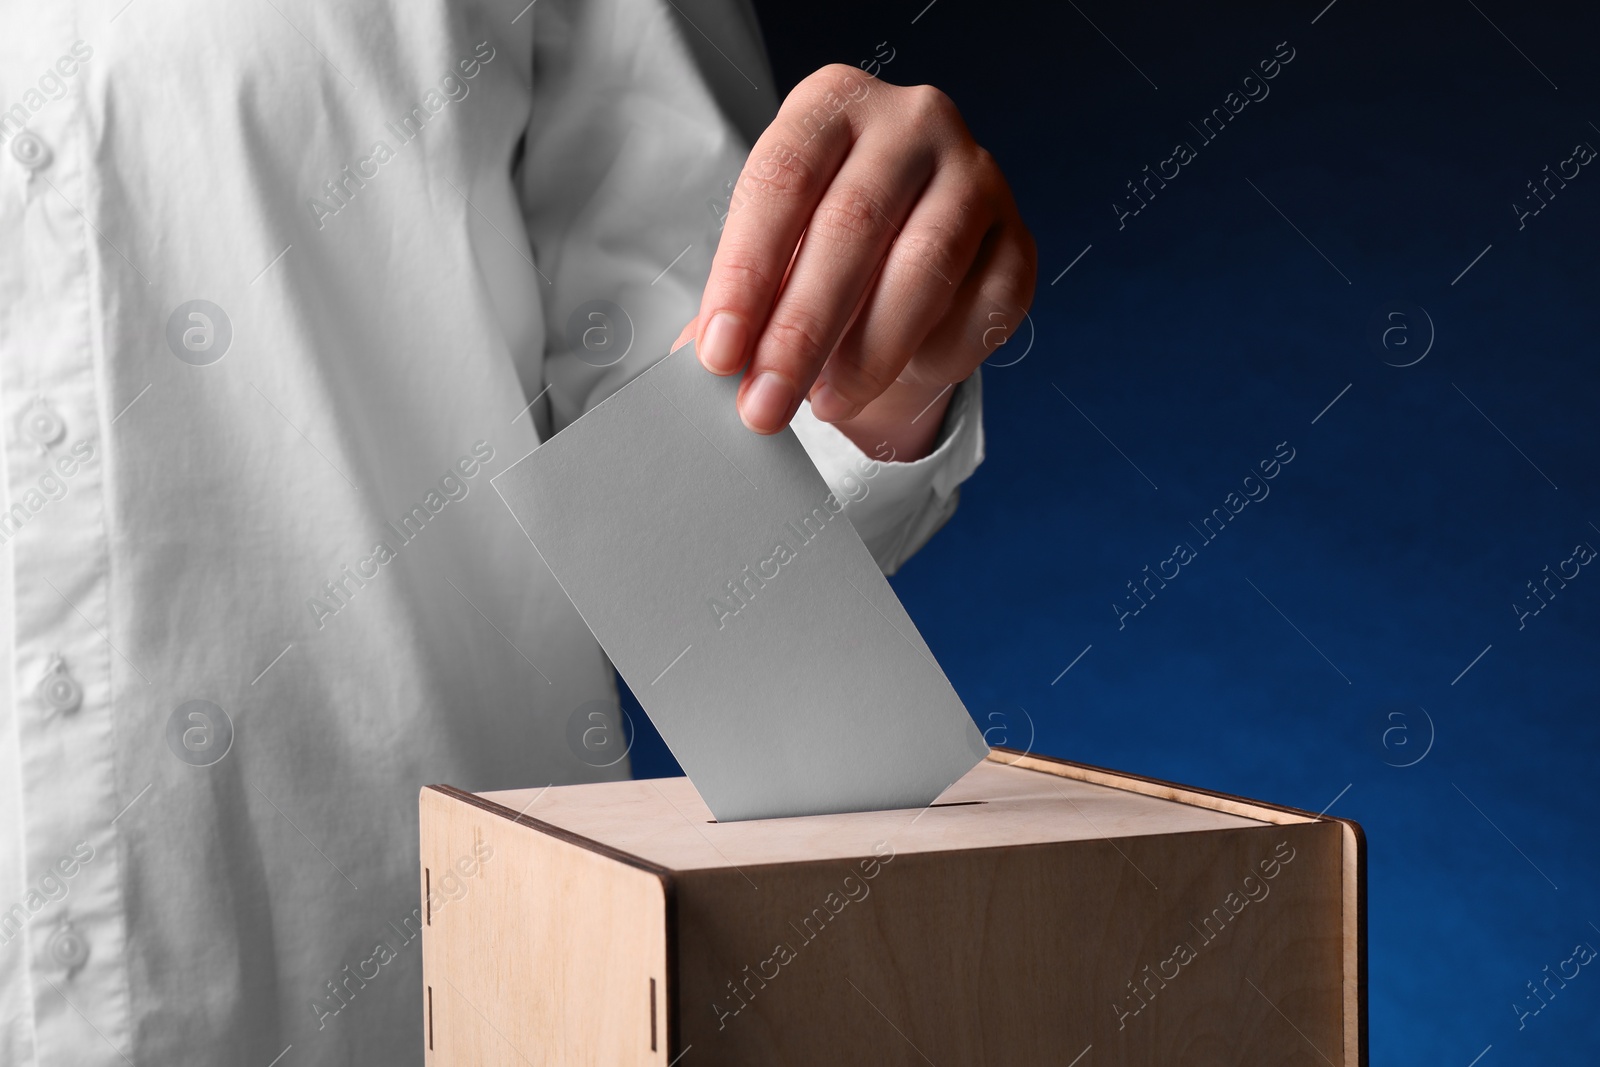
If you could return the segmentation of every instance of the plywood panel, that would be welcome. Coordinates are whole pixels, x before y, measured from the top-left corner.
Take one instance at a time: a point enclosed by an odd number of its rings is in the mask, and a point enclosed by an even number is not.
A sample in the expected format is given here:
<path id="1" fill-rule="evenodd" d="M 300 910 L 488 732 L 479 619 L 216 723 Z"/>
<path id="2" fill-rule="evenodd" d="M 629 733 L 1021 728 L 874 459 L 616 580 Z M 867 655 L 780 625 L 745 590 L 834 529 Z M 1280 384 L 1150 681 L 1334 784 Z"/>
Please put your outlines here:
<path id="1" fill-rule="evenodd" d="M 930 809 L 716 825 L 686 779 L 469 795 L 446 787 L 423 797 L 424 860 L 438 869 L 490 842 L 497 852 L 425 927 L 424 956 L 432 1000 L 430 1067 L 445 1063 L 630 1064 L 1073 1064 L 1297 1064 L 1364 1065 L 1364 847 L 1356 824 L 1183 786 L 999 750 Z M 873 878 L 862 865 L 878 846 Z"/>
<path id="2" fill-rule="evenodd" d="M 425 1040 L 429 1067 L 536 1064 L 542 1067 L 666 1065 L 669 1036 L 667 941 L 669 923 L 666 885 L 660 873 L 624 863 L 473 804 L 465 794 L 448 795 L 430 787 L 421 796 L 423 881 L 425 922 L 423 930 Z"/>
<path id="3" fill-rule="evenodd" d="M 665 867 L 679 871 L 846 858 L 870 854 L 874 842 L 892 838 L 901 852 L 925 852 L 1226 829 L 1259 825 L 1262 820 L 1185 802 L 986 761 L 954 784 L 932 808 L 843 814 L 718 824 L 686 778 L 617 782 L 482 794 L 484 799 Z"/>
<path id="4" fill-rule="evenodd" d="M 679 886 L 682 1033 L 696 1064 L 810 1065 L 824 1063 L 1007 1065 L 1068 1063 L 1092 1045 L 1082 1063 L 1150 1067 L 1255 1064 L 1356 1065 L 1344 1049 L 1342 829 L 1333 823 L 1310 824 L 937 854 L 900 853 L 869 882 L 870 892 L 829 919 L 802 924 L 852 872 L 842 862 L 702 871 L 683 877 Z M 1282 846 L 1294 854 L 1269 881 L 1259 868 Z M 1178 963 L 1178 945 L 1190 945 L 1194 958 Z"/>
<path id="5" fill-rule="evenodd" d="M 1107 769 L 1034 755 L 1003 748 L 995 748 L 989 753 L 988 762 L 1025 769 L 1077 781 L 1105 786 L 1124 792 L 1138 794 L 1275 824 L 1291 825 L 1316 821 L 1320 816 L 1290 808 Z"/>

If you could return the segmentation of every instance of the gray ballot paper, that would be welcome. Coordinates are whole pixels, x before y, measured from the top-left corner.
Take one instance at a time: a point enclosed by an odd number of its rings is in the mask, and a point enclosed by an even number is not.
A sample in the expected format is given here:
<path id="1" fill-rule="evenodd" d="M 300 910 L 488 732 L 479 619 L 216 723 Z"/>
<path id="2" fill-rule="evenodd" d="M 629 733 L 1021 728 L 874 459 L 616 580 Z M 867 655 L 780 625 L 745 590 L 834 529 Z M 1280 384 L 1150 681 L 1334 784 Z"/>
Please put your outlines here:
<path id="1" fill-rule="evenodd" d="M 848 518 L 851 502 L 834 497 L 792 430 L 762 437 L 743 427 L 734 405 L 739 376 L 720 378 L 703 370 L 689 344 L 666 358 L 493 479 L 494 485 L 719 821 L 925 806 L 984 757 L 988 746 Z"/>

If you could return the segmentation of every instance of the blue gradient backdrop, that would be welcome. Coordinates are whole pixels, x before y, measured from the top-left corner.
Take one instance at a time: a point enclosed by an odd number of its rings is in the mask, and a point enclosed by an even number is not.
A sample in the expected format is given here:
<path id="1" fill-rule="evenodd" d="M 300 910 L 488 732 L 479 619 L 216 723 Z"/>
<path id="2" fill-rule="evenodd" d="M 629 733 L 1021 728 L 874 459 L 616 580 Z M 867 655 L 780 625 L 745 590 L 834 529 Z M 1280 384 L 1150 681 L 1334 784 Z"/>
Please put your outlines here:
<path id="1" fill-rule="evenodd" d="M 1520 227 L 1513 203 L 1537 206 L 1526 186 L 1600 138 L 1595 9 L 1541 14 L 1503 0 L 1422 5 L 1350 1 L 1230 6 L 916 2 L 765 6 L 761 12 L 782 89 L 827 61 L 855 63 L 892 46 L 886 81 L 939 84 L 1006 170 L 1040 246 L 1041 276 L 1026 357 L 985 372 L 989 452 L 953 520 L 893 583 L 990 740 L 1061 756 L 1355 818 L 1368 831 L 1371 1043 L 1374 1064 L 1600 1063 L 1600 967 L 1586 967 L 1521 1027 L 1513 1003 L 1535 1006 L 1525 986 L 1600 934 L 1600 840 L 1593 811 L 1600 748 L 1595 695 L 1600 567 L 1583 567 L 1536 616 L 1528 586 L 1600 536 L 1595 423 L 1600 167 L 1586 166 Z M 1296 56 L 1211 144 L 1191 129 L 1285 40 Z M 1192 529 L 1285 440 L 1296 458 L 1209 544 Z M 1133 207 L 1124 184 L 1168 157 L 1182 140 L 1198 155 L 1120 229 L 1113 202 Z M 1198 553 L 1135 617 L 1127 585 L 1183 542 Z M 634 703 L 641 777 L 678 772 Z M 1386 350 L 1371 320 L 1394 300 L 1408 306 Z M 1029 339 L 1020 335 L 993 362 L 1016 360 Z"/>

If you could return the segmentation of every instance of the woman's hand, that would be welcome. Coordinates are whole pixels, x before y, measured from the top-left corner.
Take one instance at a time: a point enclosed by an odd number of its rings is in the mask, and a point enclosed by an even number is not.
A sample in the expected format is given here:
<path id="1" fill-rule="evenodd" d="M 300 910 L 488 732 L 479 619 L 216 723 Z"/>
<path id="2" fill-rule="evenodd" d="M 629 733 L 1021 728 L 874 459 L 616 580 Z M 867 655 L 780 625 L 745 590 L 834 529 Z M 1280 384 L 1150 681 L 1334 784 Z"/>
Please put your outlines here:
<path id="1" fill-rule="evenodd" d="M 787 424 L 806 395 L 817 418 L 834 423 L 864 449 L 888 444 L 900 460 L 916 459 L 931 450 L 952 390 L 1016 330 L 1032 297 L 1036 275 L 1036 249 L 996 162 L 974 141 L 951 100 L 934 88 L 891 86 L 849 66 L 834 65 L 814 73 L 793 90 L 750 154 L 737 182 L 698 316 L 678 340 L 696 339 L 699 359 L 712 372 L 728 376 L 749 367 L 738 394 L 740 417 L 754 432 L 775 433 Z"/>

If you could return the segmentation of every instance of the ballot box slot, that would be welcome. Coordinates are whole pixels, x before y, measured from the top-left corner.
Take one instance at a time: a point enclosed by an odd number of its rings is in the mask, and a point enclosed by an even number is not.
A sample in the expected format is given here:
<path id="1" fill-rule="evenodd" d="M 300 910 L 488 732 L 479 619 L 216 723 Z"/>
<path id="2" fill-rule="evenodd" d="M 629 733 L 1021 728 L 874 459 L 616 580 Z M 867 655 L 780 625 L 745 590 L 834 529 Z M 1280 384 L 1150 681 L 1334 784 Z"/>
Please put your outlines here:
<path id="1" fill-rule="evenodd" d="M 979 800 L 971 800 L 967 801 L 962 801 L 939 803 L 932 804 L 922 810 L 926 811 L 930 808 L 948 808 L 979 805 L 987 804 L 987 801 Z M 718 824 L 718 820 L 714 819 L 706 820 L 707 824 Z M 739 820 L 739 822 L 753 822 L 762 820 Z"/>

